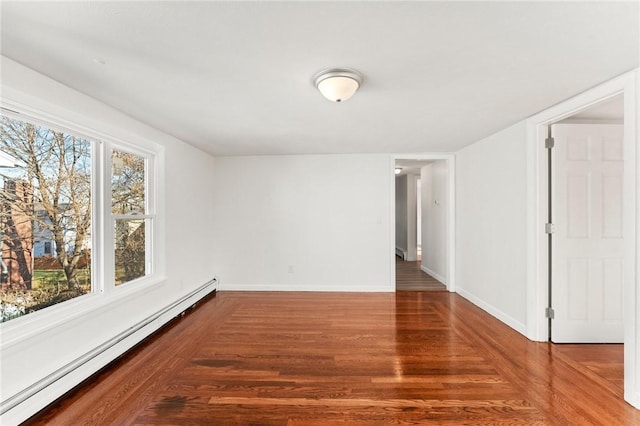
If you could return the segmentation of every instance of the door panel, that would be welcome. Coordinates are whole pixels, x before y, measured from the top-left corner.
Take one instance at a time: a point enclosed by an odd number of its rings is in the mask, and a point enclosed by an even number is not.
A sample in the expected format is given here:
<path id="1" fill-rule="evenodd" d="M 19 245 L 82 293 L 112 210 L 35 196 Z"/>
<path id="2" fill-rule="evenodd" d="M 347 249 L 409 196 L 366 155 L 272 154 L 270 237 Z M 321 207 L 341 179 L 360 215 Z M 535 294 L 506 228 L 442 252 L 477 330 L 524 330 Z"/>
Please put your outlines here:
<path id="1" fill-rule="evenodd" d="M 623 128 L 619 125 L 558 124 L 551 127 L 556 143 L 553 153 L 552 180 L 554 184 L 553 205 L 553 221 L 556 230 L 552 236 L 552 298 L 555 317 L 552 321 L 552 341 L 581 343 L 610 342 L 623 342 L 622 305 L 622 286 L 623 234 L 622 224 Z"/>

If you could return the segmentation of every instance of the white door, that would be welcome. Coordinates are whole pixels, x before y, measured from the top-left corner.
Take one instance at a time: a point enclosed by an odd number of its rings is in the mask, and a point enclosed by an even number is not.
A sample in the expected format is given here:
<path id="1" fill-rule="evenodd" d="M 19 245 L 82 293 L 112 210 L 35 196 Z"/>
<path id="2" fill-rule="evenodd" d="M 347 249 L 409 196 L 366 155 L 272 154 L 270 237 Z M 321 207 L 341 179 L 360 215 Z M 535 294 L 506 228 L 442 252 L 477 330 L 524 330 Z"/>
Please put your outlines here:
<path id="1" fill-rule="evenodd" d="M 553 191 L 552 200 L 554 231 L 552 235 L 552 306 L 554 311 L 551 332 L 553 342 L 570 343 L 623 342 L 622 290 L 623 272 L 623 231 L 622 227 L 623 159 L 623 125 L 574 124 L 552 125 L 552 134 L 555 139 L 552 172 Z"/>

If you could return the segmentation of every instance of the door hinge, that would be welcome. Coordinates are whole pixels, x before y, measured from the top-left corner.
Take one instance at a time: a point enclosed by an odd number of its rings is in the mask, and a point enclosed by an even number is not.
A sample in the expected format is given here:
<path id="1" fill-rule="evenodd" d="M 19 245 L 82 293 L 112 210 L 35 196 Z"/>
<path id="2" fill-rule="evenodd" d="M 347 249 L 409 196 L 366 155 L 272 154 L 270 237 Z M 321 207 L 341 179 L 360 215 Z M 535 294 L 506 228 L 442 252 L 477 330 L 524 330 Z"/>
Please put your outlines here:
<path id="1" fill-rule="evenodd" d="M 548 234 L 553 234 L 555 231 L 555 225 L 552 223 L 546 223 L 545 226 L 545 233 Z"/>
<path id="2" fill-rule="evenodd" d="M 545 318 L 554 319 L 554 317 L 555 313 L 553 308 L 549 307 L 545 308 Z"/>
<path id="3" fill-rule="evenodd" d="M 553 137 L 549 137 L 545 139 L 545 148 L 548 149 L 554 148 L 555 144 L 555 140 Z"/>

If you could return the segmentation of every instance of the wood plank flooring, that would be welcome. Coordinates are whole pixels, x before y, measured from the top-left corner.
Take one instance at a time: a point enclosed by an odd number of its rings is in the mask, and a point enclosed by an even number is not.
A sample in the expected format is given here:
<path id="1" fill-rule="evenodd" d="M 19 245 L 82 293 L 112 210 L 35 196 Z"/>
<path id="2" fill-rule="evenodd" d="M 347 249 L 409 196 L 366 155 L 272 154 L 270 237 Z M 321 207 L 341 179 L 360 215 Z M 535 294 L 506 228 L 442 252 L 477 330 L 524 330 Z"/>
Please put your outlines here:
<path id="1" fill-rule="evenodd" d="M 396 257 L 396 290 L 403 290 L 426 291 L 446 291 L 446 287 L 439 281 L 424 272 L 420 268 L 420 261 L 404 261 Z"/>
<path id="2" fill-rule="evenodd" d="M 395 293 L 298 293 L 220 292 L 128 354 L 26 423 L 32 425 L 377 425 L 408 424 L 475 425 L 640 425 L 640 413 L 622 400 L 621 375 L 622 345 L 558 345 L 531 342 L 457 295 L 446 292 L 401 292 Z"/>

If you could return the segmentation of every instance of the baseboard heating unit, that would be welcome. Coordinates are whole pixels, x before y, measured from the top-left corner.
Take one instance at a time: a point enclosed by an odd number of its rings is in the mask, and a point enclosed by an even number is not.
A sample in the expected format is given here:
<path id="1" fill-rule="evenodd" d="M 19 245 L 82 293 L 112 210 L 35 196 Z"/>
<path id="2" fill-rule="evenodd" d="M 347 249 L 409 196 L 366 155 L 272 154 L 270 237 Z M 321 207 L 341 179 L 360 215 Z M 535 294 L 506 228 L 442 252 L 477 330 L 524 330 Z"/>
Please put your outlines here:
<path id="1" fill-rule="evenodd" d="M 204 297 L 217 291 L 218 281 L 215 277 L 208 282 L 181 297 L 165 307 L 132 326 L 100 345 L 56 370 L 23 390 L 0 402 L 0 416 L 8 412 L 27 400 L 106 352 L 135 334 L 139 333 L 139 340 L 125 348 L 120 354 L 114 353 L 111 360 L 115 359 L 144 339 L 161 328 L 173 319 L 181 315 L 187 310 L 193 307 Z M 103 365 L 96 366 L 95 372 L 109 364 L 110 361 Z M 147 326 L 150 330 L 142 330 Z M 152 324 L 157 320 L 158 324 Z"/>

